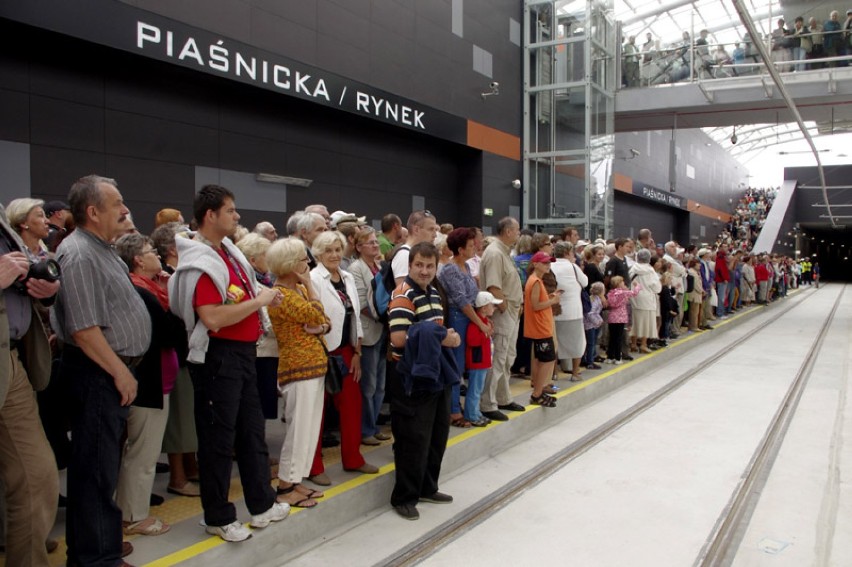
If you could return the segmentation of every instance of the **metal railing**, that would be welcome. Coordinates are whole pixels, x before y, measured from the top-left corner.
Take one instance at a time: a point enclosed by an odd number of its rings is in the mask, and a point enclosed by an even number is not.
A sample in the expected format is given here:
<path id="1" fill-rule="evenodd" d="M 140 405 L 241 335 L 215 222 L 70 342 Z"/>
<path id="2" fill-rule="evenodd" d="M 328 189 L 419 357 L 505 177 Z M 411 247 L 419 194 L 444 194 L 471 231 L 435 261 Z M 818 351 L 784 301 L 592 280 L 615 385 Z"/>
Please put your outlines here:
<path id="1" fill-rule="evenodd" d="M 766 66 L 757 49 L 745 33 L 747 39 L 733 44 L 689 42 L 685 41 L 665 48 L 659 47 L 659 41 L 652 47 L 645 46 L 635 53 L 624 53 L 623 47 L 621 58 L 621 88 L 648 87 L 659 85 L 766 74 Z M 836 67 L 852 66 L 852 49 L 848 32 L 840 30 L 834 32 L 801 33 L 790 35 L 768 35 L 765 40 L 772 64 L 781 72 L 795 72 Z M 826 40 L 833 36 L 834 42 L 829 41 L 829 49 L 825 48 Z"/>

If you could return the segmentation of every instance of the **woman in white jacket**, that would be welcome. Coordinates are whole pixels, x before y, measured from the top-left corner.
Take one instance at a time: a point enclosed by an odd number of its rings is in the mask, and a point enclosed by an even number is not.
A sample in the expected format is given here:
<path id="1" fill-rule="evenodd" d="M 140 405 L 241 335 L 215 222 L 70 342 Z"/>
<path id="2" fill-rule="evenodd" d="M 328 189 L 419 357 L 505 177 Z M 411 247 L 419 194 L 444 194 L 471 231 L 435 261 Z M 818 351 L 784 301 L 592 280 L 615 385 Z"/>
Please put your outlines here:
<path id="1" fill-rule="evenodd" d="M 588 276 L 575 264 L 574 246 L 568 241 L 558 241 L 554 247 L 554 254 L 556 261 L 551 264 L 551 271 L 557 279 L 557 289 L 564 290 L 560 298 L 561 314 L 554 316 L 558 344 L 557 353 L 560 366 L 564 372 L 569 372 L 567 365 L 571 360 L 571 367 L 572 381 L 579 381 L 581 372 L 580 367 L 580 362 L 586 348 L 581 292 L 588 284 Z"/>
<path id="2" fill-rule="evenodd" d="M 333 396 L 333 402 L 340 415 L 341 455 L 344 470 L 373 474 L 378 473 L 378 468 L 366 462 L 360 452 L 361 436 L 362 402 L 360 389 L 362 344 L 363 332 L 360 316 L 360 305 L 354 277 L 340 268 L 345 242 L 343 235 L 338 232 L 325 232 L 316 237 L 312 245 L 312 253 L 319 263 L 311 272 L 311 279 L 327 316 L 331 322 L 331 329 L 325 337 L 330 354 L 341 356 L 348 371 L 344 377 L 341 391 Z M 310 476 L 316 477 L 324 473 L 321 455 L 321 434 Z"/>
<path id="3" fill-rule="evenodd" d="M 640 353 L 651 353 L 646 340 L 658 338 L 656 322 L 657 308 L 657 296 L 662 288 L 659 275 L 649 263 L 651 255 L 650 250 L 644 249 L 637 252 L 637 262 L 631 267 L 629 272 L 633 283 L 639 283 L 642 289 L 636 297 L 630 298 L 633 316 L 633 323 L 630 331 L 631 343 L 638 339 Z"/>

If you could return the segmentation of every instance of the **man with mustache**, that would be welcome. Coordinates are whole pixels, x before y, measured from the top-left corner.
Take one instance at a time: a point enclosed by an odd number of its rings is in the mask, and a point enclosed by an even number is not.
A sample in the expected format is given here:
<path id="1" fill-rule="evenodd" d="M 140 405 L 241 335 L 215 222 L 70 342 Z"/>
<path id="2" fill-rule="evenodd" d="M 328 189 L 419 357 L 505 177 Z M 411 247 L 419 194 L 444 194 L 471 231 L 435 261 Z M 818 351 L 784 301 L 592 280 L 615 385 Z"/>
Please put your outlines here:
<path id="1" fill-rule="evenodd" d="M 70 207 L 77 229 L 60 244 L 56 258 L 62 269 L 62 283 L 52 315 L 52 325 L 64 347 L 59 377 L 70 384 L 72 447 L 68 471 L 66 538 L 68 563 L 75 565 L 125 565 L 121 558 L 133 549 L 122 542 L 122 513 L 114 501 L 122 446 L 121 437 L 126 425 L 129 407 L 136 397 L 137 383 L 132 371 L 150 346 L 151 320 L 144 303 L 129 279 L 128 269 L 110 243 L 124 231 L 129 212 L 114 180 L 91 174 L 74 182 L 69 195 Z"/>

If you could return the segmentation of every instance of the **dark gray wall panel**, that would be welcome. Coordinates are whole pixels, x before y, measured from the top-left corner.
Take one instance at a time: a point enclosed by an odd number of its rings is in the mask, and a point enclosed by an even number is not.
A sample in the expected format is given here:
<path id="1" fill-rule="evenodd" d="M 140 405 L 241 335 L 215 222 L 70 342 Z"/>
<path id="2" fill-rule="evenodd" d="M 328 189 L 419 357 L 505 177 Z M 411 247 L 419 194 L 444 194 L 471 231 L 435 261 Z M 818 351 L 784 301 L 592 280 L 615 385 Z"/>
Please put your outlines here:
<path id="1" fill-rule="evenodd" d="M 30 126 L 29 122 L 30 114 L 30 101 L 29 96 L 25 93 L 0 89 L 0 139 L 15 141 L 29 141 L 30 137 Z"/>
<path id="2" fill-rule="evenodd" d="M 107 167 L 107 159 L 104 154 L 63 148 L 42 146 L 33 144 L 30 148 L 32 191 L 32 195 L 48 200 L 57 199 L 66 200 L 69 191 L 74 181 L 89 174 L 98 174 L 110 177 Z"/>
<path id="3" fill-rule="evenodd" d="M 373 0 L 370 13 L 370 18 L 373 24 L 388 30 L 396 32 L 408 37 L 414 37 L 416 32 L 416 15 L 414 9 L 410 6 L 406 6 L 395 0 Z"/>
<path id="4" fill-rule="evenodd" d="M 252 27 L 252 39 L 246 42 L 269 51 L 279 53 L 285 56 L 311 65 L 316 64 L 316 58 L 317 30 L 291 21 L 281 17 L 261 11 L 254 11 Z"/>
<path id="5" fill-rule="evenodd" d="M 179 163 L 190 165 L 215 163 L 219 154 L 217 130 L 132 114 L 107 110 L 105 143 L 111 153 L 121 155 L 141 157 L 146 159 Z"/>
<path id="6" fill-rule="evenodd" d="M 327 0 L 318 0 L 317 4 L 318 22 L 317 31 L 321 34 L 335 38 L 339 49 L 344 50 L 350 45 L 360 50 L 368 50 L 370 46 L 370 37 L 371 27 L 369 19 L 369 11 L 357 11 L 357 6 L 351 6 L 347 3 L 341 5 Z"/>
<path id="7" fill-rule="evenodd" d="M 316 29 L 317 23 L 317 0 L 302 0 L 298 2 L 287 3 L 283 3 L 279 0 L 255 0 L 252 2 L 254 9 L 253 18 L 265 18 L 267 16 L 258 12 L 265 12 L 268 14 L 273 14 L 311 29 Z"/>
<path id="8" fill-rule="evenodd" d="M 104 131 L 105 125 L 103 108 L 95 107 L 57 99 L 35 96 L 30 99 L 30 114 L 31 142 L 35 144 L 52 145 L 69 148 L 99 152 L 104 151 Z"/>

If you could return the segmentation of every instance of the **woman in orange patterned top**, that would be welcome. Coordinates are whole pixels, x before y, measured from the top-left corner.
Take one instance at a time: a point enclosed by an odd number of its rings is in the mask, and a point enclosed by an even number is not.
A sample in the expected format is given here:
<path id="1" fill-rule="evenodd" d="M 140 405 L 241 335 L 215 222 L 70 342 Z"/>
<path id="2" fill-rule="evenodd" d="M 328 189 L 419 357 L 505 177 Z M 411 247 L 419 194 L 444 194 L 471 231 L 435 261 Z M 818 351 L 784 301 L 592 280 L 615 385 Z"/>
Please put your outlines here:
<path id="1" fill-rule="evenodd" d="M 327 367 L 327 358 L 322 342 L 322 335 L 329 331 L 330 323 L 311 281 L 307 255 L 303 241 L 296 239 L 283 239 L 275 242 L 269 249 L 266 257 L 268 268 L 277 278 L 273 286 L 284 295 L 281 304 L 268 310 L 279 346 L 278 382 L 283 401 L 284 440 L 279 463 L 278 501 L 297 507 L 309 508 L 317 505 L 316 499 L 325 495 L 321 492 L 299 484 L 309 474 L 321 425 L 324 395 L 324 377 Z"/>

